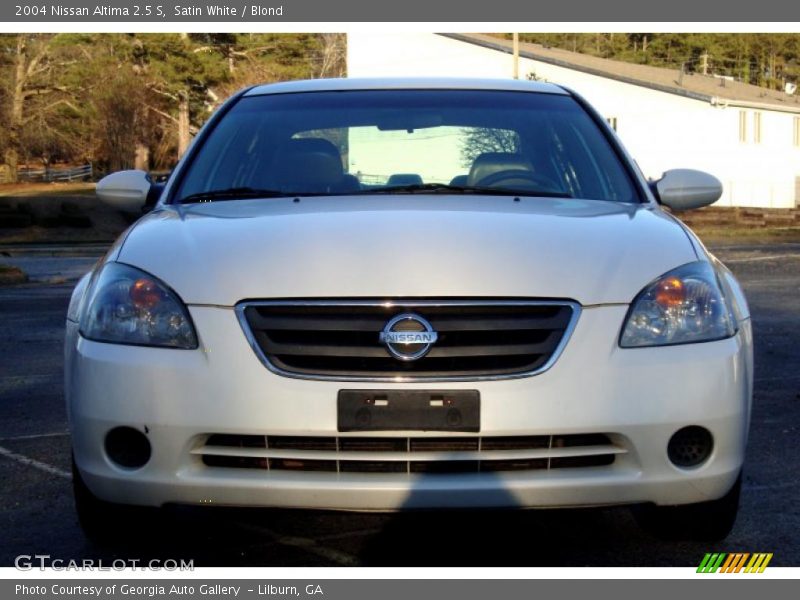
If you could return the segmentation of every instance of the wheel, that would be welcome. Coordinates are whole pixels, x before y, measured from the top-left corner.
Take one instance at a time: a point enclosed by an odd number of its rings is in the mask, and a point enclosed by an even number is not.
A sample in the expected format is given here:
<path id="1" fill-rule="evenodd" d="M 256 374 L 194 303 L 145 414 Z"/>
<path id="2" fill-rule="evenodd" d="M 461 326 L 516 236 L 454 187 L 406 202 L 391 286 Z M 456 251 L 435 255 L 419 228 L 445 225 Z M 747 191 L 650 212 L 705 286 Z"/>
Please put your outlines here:
<path id="1" fill-rule="evenodd" d="M 718 500 L 686 505 L 672 506 L 652 506 L 638 507 L 634 514 L 641 527 L 661 539 L 675 540 L 717 541 L 726 538 L 734 526 L 738 510 L 742 478 L 741 473 L 730 491 Z"/>
<path id="2" fill-rule="evenodd" d="M 73 458 L 72 463 L 72 482 L 74 501 L 79 523 L 85 535 L 90 541 L 101 544 L 116 543 L 138 539 L 148 532 L 153 530 L 160 516 L 160 509 L 125 505 L 107 502 L 99 499 L 88 488 L 82 478 Z"/>
<path id="3" fill-rule="evenodd" d="M 548 177 L 522 169 L 509 169 L 496 172 L 485 176 L 475 183 L 476 186 L 483 187 L 503 187 L 500 182 L 511 182 L 522 181 L 532 185 L 538 191 L 553 193 L 563 193 L 559 185 L 553 180 Z"/>

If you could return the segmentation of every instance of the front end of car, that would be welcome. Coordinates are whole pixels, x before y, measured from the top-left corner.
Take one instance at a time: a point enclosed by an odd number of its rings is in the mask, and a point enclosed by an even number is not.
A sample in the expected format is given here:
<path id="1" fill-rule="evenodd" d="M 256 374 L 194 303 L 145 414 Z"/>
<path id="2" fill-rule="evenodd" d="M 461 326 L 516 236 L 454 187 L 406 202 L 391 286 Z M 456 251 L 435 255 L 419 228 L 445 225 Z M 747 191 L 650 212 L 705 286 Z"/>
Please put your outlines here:
<path id="1" fill-rule="evenodd" d="M 202 134 L 167 188 L 157 209 L 140 220 L 74 292 L 67 320 L 65 375 L 79 513 L 87 523 L 99 506 L 161 507 L 172 504 L 390 511 L 411 509 L 524 508 L 647 505 L 675 532 L 682 526 L 710 539 L 725 536 L 735 520 L 754 383 L 750 313 L 738 282 L 684 227 L 662 209 L 602 121 L 559 87 L 515 82 L 499 92 L 487 84 L 422 82 L 403 89 L 358 91 L 361 83 L 344 81 L 330 94 L 285 85 L 245 94 L 206 141 Z M 658 192 L 672 202 L 707 202 L 719 196 L 717 180 L 682 169 L 662 178 Z M 382 147 L 385 173 L 404 166 L 402 174 L 375 185 L 343 171 L 343 161 L 371 161 Z M 517 149 L 469 154 L 469 174 L 463 174 L 463 148 L 484 141 L 487 126 Z M 348 159 L 322 134 L 334 125 L 350 125 Z M 421 172 L 433 163 L 454 169 L 436 182 L 405 170 L 405 160 Z"/>
<path id="2" fill-rule="evenodd" d="M 110 261 L 76 295 L 68 326 L 68 399 L 75 455 L 83 479 L 94 494 L 108 502 L 156 506 L 172 503 L 368 510 L 445 507 L 554 507 L 645 503 L 676 505 L 718 500 L 736 483 L 744 458 L 752 381 L 751 330 L 746 307 L 736 304 L 733 279 L 703 260 L 675 269 L 647 285 L 631 304 L 581 305 L 572 301 L 490 299 L 325 299 L 248 301 L 232 306 L 186 305 L 164 282 L 134 267 Z M 421 373 L 390 354 L 378 341 L 383 327 L 398 315 L 420 315 L 438 336 Z M 394 343 L 399 352 L 415 352 L 425 344 L 412 336 L 408 343 Z M 412 401 L 417 413 L 396 413 Z"/>

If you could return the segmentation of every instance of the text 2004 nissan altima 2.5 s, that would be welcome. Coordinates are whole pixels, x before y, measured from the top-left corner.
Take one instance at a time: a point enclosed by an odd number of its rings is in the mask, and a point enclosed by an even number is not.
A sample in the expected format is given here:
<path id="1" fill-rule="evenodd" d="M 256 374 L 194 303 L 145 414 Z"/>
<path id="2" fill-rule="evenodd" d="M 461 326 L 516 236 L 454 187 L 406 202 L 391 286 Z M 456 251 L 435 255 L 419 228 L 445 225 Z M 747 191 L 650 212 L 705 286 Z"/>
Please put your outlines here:
<path id="1" fill-rule="evenodd" d="M 715 177 L 689 169 L 670 171 L 648 184 L 602 118 L 575 93 L 550 83 L 468 80 L 328 80 L 265 85 L 240 92 L 215 113 L 162 189 L 138 170 L 111 174 L 96 186 L 100 199 L 137 211 L 148 198 L 158 198 L 75 289 L 66 323 L 66 395 L 74 455 L 74 485 L 80 521 L 89 533 L 111 532 L 129 512 L 172 504 L 374 510 L 638 505 L 642 523 L 675 535 L 715 538 L 727 536 L 736 516 L 752 395 L 752 343 L 749 311 L 738 282 L 686 227 L 659 206 L 685 209 L 713 203 L 722 191 Z"/>

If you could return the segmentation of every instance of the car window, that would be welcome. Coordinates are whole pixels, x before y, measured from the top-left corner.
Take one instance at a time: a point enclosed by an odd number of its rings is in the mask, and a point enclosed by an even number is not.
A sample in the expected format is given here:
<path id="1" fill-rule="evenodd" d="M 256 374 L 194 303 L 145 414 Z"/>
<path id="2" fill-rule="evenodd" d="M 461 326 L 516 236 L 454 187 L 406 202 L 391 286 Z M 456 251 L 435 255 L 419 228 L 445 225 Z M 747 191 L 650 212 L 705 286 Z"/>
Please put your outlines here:
<path id="1" fill-rule="evenodd" d="M 622 162 L 597 124 L 572 97 L 557 94 L 460 90 L 376 90 L 265 95 L 241 98 L 221 120 L 198 150 L 182 179 L 176 197 L 180 199 L 223 190 L 261 190 L 281 194 L 337 195 L 423 188 L 427 186 L 450 186 L 444 193 L 457 193 L 465 189 L 630 202 L 638 201 L 637 193 Z"/>

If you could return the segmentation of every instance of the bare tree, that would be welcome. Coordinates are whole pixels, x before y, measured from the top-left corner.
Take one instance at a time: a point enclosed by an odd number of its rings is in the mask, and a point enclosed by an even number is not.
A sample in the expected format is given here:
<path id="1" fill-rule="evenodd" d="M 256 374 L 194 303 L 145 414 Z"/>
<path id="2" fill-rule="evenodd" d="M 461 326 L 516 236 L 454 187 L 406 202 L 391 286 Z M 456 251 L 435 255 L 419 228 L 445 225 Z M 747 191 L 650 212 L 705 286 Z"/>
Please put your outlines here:
<path id="1" fill-rule="evenodd" d="M 29 34 L 0 34 L 0 164 L 8 179 L 16 180 L 22 161 L 94 160 L 104 167 L 120 168 L 132 165 L 134 149 L 151 158 L 155 168 L 169 167 L 184 149 L 215 107 L 233 92 L 251 84 L 323 76 L 339 76 L 345 73 L 345 39 L 341 34 L 103 34 L 85 33 Z"/>
<path id="2" fill-rule="evenodd" d="M 514 131 L 488 128 L 474 128 L 465 130 L 461 145 L 461 156 L 462 166 L 469 168 L 478 155 L 491 152 L 505 152 L 512 153 L 519 152 L 520 143 L 518 134 Z"/>
<path id="3" fill-rule="evenodd" d="M 322 78 L 329 77 L 342 77 L 346 76 L 346 34 L 340 33 L 323 33 L 319 35 L 321 42 L 321 46 L 319 52 L 319 65 L 316 77 Z"/>
<path id="4" fill-rule="evenodd" d="M 145 133 L 146 105 L 144 101 L 144 91 L 137 77 L 128 70 L 122 69 L 107 75 L 104 85 L 96 90 L 94 99 L 97 115 L 94 121 L 95 136 L 98 141 L 97 154 L 104 157 L 110 171 L 133 168 L 136 149 L 141 141 L 141 136 Z"/>
<path id="5" fill-rule="evenodd" d="M 32 86 L 32 81 L 46 68 L 46 59 L 48 46 L 46 40 L 27 35 L 17 35 L 16 51 L 14 55 L 14 79 L 11 89 L 10 110 L 8 120 L 8 145 L 5 155 L 5 161 L 9 170 L 9 179 L 13 182 L 17 181 L 17 175 L 19 159 L 21 152 L 22 130 L 26 117 L 26 103 L 29 98 L 39 93 L 43 93 L 47 90 Z"/>
<path id="6" fill-rule="evenodd" d="M 48 163 L 51 155 L 59 153 L 75 142 L 69 134 L 71 120 L 79 118 L 82 111 L 74 101 L 74 90 L 60 83 L 58 71 L 74 61 L 67 46 L 61 47 L 55 43 L 60 34 L 19 34 L 10 50 L 13 54 L 12 65 L 13 80 L 8 90 L 9 102 L 7 117 L 7 144 L 4 158 L 8 167 L 9 179 L 16 182 L 20 158 L 34 155 Z"/>

